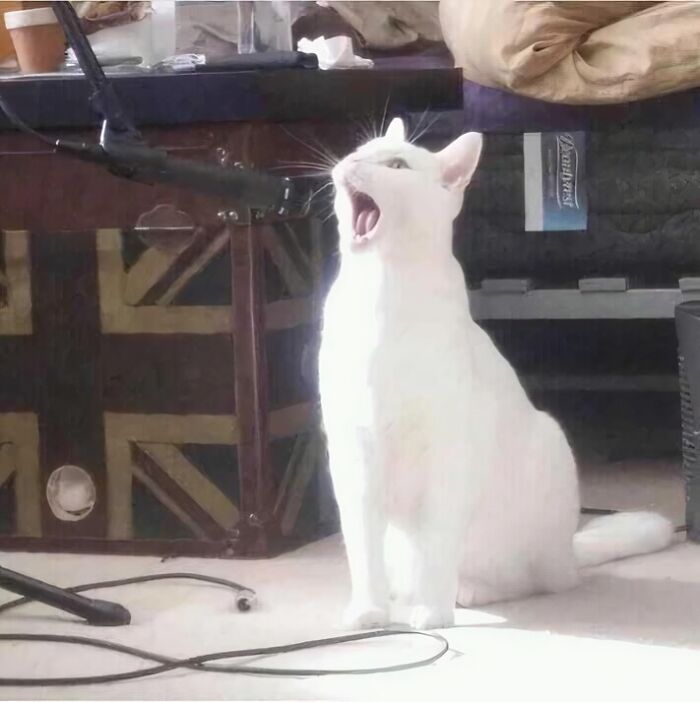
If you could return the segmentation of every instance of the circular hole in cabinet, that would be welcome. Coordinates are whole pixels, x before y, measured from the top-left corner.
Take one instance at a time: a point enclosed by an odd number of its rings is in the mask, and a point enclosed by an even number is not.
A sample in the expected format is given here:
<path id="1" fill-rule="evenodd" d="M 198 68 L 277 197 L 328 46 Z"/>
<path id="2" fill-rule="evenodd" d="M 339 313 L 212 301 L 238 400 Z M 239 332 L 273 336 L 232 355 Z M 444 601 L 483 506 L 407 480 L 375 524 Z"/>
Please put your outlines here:
<path id="1" fill-rule="evenodd" d="M 46 493 L 47 500 L 54 516 L 61 521 L 79 521 L 85 518 L 92 512 L 97 500 L 97 492 L 95 484 L 88 472 L 76 465 L 63 465 L 52 472 L 47 482 Z"/>
<path id="2" fill-rule="evenodd" d="M 141 215 L 136 222 L 135 230 L 142 242 L 148 246 L 164 252 L 175 254 L 181 252 L 191 244 L 196 234 L 196 227 L 192 218 L 186 213 L 171 205 L 161 204 Z"/>

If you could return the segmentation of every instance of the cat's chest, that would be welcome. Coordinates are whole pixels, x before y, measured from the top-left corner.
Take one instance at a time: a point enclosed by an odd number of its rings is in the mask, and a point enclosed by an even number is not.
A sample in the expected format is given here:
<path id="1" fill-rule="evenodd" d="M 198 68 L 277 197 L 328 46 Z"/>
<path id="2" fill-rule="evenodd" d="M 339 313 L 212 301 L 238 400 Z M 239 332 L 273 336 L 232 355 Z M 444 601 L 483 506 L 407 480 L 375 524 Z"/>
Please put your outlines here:
<path id="1" fill-rule="evenodd" d="M 470 356 L 466 319 L 441 305 L 425 305 L 419 296 L 412 305 L 405 299 L 399 305 L 388 299 L 378 300 L 371 306 L 362 300 L 331 307 L 326 319 L 323 342 L 322 366 L 335 377 L 343 376 L 356 392 L 372 391 L 396 397 L 399 389 L 408 386 L 423 388 L 434 385 L 436 374 L 455 379 L 467 373 Z"/>
<path id="2" fill-rule="evenodd" d="M 468 321 L 468 301 L 462 278 L 453 279 L 451 275 L 435 276 L 427 280 L 409 274 L 374 276 L 368 271 L 366 275 L 356 274 L 339 278 L 328 297 L 325 310 L 325 326 L 335 334 L 344 337 L 347 343 L 367 347 L 378 344 L 391 344 L 393 340 L 419 344 L 427 333 L 435 339 L 449 334 L 450 327 Z"/>

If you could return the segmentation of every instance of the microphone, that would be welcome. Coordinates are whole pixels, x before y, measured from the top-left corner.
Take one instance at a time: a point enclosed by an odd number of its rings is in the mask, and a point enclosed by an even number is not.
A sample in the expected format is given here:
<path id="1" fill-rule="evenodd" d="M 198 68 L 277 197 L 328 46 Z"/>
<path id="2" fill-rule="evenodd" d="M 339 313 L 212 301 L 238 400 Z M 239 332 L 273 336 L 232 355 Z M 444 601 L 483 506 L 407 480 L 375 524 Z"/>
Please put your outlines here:
<path id="1" fill-rule="evenodd" d="M 281 177 L 243 168 L 232 168 L 170 156 L 164 150 L 111 140 L 108 145 L 102 145 L 58 139 L 55 143 L 56 149 L 83 160 L 104 165 L 115 175 L 148 184 L 159 183 L 171 184 L 225 200 L 234 206 L 239 205 L 247 209 L 266 211 L 280 217 L 302 217 L 308 213 L 312 196 L 312 188 L 288 177 Z"/>
<path id="2" fill-rule="evenodd" d="M 74 614 L 84 619 L 91 625 L 104 626 L 117 626 L 128 625 L 131 620 L 130 612 L 119 604 L 101 600 L 87 598 L 19 573 L 0 567 L 0 588 L 7 590 Z"/>

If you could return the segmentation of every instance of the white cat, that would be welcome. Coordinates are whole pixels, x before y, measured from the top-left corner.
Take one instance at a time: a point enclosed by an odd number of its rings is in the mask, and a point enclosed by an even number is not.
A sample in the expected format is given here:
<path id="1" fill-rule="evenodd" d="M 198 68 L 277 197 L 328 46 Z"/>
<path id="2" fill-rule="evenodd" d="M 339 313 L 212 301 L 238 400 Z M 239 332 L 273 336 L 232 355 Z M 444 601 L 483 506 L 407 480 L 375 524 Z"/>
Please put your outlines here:
<path id="1" fill-rule="evenodd" d="M 466 607 L 570 588 L 578 582 L 578 568 L 666 547 L 672 539 L 672 524 L 655 513 L 626 513 L 596 519 L 578 533 L 579 499 L 576 466 L 569 444 L 556 421 L 532 406 L 513 369 L 470 315 L 463 273 L 452 252 L 452 225 L 463 204 L 463 192 L 477 167 L 482 145 L 480 134 L 467 133 L 436 154 L 406 142 L 402 120 L 393 120 L 384 137 L 374 139 L 340 162 L 333 171 L 342 265 L 326 301 L 319 363 L 321 401 L 332 475 L 351 574 L 352 596 L 346 623 L 355 628 L 379 627 L 393 622 L 419 629 L 452 626 L 455 603 Z"/>

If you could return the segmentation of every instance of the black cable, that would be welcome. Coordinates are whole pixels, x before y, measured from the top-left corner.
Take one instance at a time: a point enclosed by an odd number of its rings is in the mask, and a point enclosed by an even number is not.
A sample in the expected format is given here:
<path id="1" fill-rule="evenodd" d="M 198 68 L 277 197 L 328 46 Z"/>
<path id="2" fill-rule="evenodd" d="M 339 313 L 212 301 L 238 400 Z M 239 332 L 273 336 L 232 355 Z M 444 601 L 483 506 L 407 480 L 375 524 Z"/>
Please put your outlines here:
<path id="1" fill-rule="evenodd" d="M 184 668 L 202 672 L 230 674 L 249 674 L 275 676 L 316 677 L 334 675 L 357 675 L 399 672 L 432 664 L 448 652 L 450 645 L 442 635 L 427 632 L 395 630 L 383 630 L 321 639 L 286 645 L 213 653 L 182 659 L 171 658 L 139 649 L 99 639 L 74 636 L 18 634 L 0 634 L 0 641 L 17 642 L 58 643 L 84 646 L 108 650 L 159 663 L 149 668 L 106 675 L 53 678 L 0 678 L 0 686 L 32 687 L 37 686 L 71 686 L 112 683 L 156 675 L 179 668 Z M 279 654 L 373 639 L 405 635 L 423 636 L 438 641 L 441 645 L 439 651 L 428 658 L 413 662 L 372 668 L 344 669 L 293 669 L 246 666 L 206 665 L 210 661 L 237 658 Z"/>
<path id="2" fill-rule="evenodd" d="M 11 125 L 20 131 L 38 139 L 54 148 L 56 147 L 55 141 L 52 140 L 32 128 L 25 122 L 21 119 L 0 94 L 0 110 L 4 113 Z"/>
<path id="3" fill-rule="evenodd" d="M 183 579 L 196 580 L 218 585 L 234 590 L 237 594 L 237 603 L 240 611 L 247 611 L 256 598 L 256 594 L 253 590 L 235 582 L 210 576 L 190 573 L 165 573 L 145 576 L 140 576 L 129 578 L 91 583 L 64 589 L 68 592 L 78 593 L 90 590 L 97 590 L 168 579 Z M 4 612 L 34 601 L 26 596 L 0 604 L 0 614 Z"/>
<path id="4" fill-rule="evenodd" d="M 0 687 L 74 686 L 92 684 L 103 684 L 131 680 L 154 675 L 181 668 L 204 672 L 231 674 L 250 674 L 274 676 L 312 676 L 373 674 L 403 671 L 429 665 L 444 656 L 449 651 L 449 644 L 446 639 L 438 634 L 424 632 L 397 630 L 383 630 L 335 637 L 279 646 L 213 653 L 182 659 L 178 659 L 100 639 L 65 635 L 0 634 L 0 642 L 60 643 L 70 645 L 79 645 L 113 651 L 159 664 L 151 667 L 127 672 L 94 676 L 75 676 L 59 678 L 18 678 L 0 677 Z M 280 654 L 309 649 L 401 635 L 412 635 L 430 638 L 440 643 L 440 649 L 430 657 L 409 663 L 371 668 L 351 669 L 291 669 L 238 665 L 208 665 L 211 661 L 267 655 Z M 127 585 L 167 579 L 192 579 L 223 586 L 252 601 L 256 598 L 254 591 L 232 581 L 199 574 L 181 573 L 166 573 L 86 584 L 66 589 L 74 593 L 95 589 L 105 589 Z M 0 605 L 0 613 L 31 602 L 30 598 L 19 598 Z"/>

